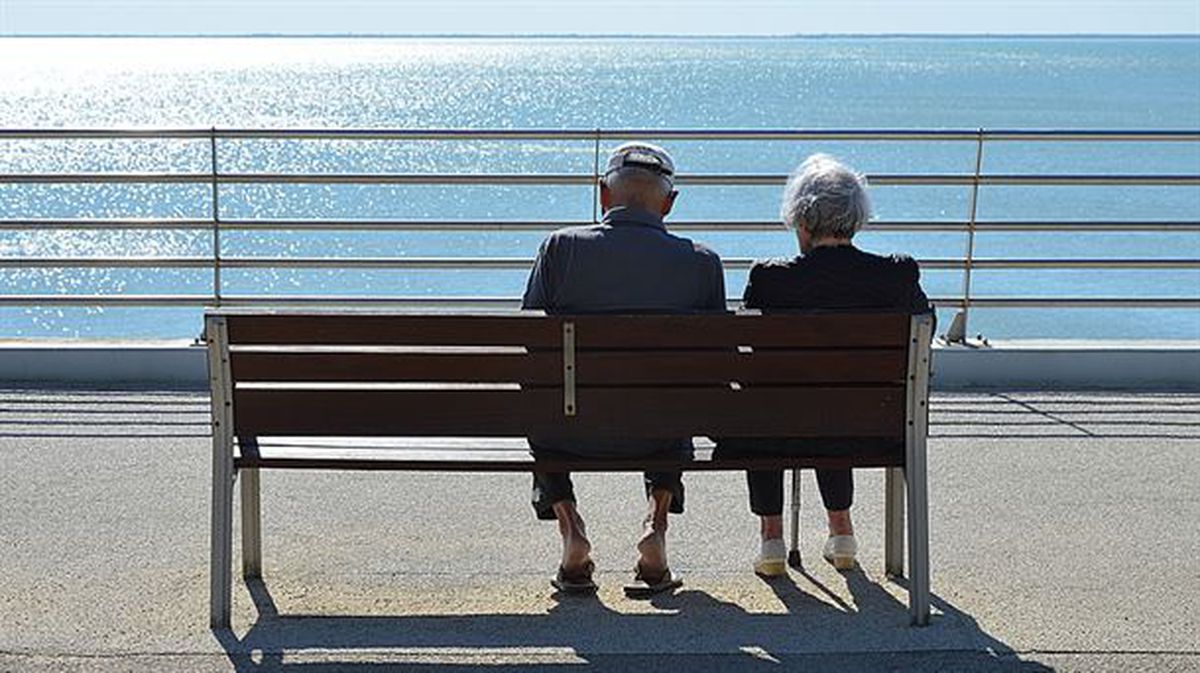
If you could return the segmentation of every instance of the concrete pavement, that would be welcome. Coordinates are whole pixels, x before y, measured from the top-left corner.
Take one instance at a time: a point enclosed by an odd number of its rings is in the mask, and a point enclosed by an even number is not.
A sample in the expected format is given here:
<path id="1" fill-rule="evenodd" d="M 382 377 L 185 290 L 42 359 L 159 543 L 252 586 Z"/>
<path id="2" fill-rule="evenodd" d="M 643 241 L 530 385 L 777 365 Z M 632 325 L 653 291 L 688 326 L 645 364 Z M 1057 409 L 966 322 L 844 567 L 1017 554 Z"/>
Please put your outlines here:
<path id="1" fill-rule="evenodd" d="M 501 670 L 756 670 L 1200 670 L 1200 395 L 1022 392 L 936 395 L 931 420 L 930 467 L 934 621 L 928 629 L 909 628 L 904 586 L 882 579 L 882 472 L 859 471 L 855 512 L 864 570 L 840 576 L 819 559 L 823 516 L 811 474 L 805 474 L 802 549 L 806 570 L 770 583 L 749 573 L 757 526 L 746 507 L 744 478 L 737 474 L 689 474 L 688 514 L 675 519 L 669 536 L 672 565 L 687 581 L 681 592 L 645 603 L 622 597 L 642 508 L 639 479 L 632 475 L 580 475 L 578 493 L 594 544 L 601 592 L 595 599 L 555 598 L 547 583 L 558 550 L 553 527 L 532 520 L 525 475 L 419 475 L 395 473 L 264 472 L 265 583 L 235 584 L 234 629 L 216 634 L 207 628 L 208 424 L 206 396 L 192 393 L 0 390 L 0 671 L 216 671 L 453 670 L 484 665 Z"/>

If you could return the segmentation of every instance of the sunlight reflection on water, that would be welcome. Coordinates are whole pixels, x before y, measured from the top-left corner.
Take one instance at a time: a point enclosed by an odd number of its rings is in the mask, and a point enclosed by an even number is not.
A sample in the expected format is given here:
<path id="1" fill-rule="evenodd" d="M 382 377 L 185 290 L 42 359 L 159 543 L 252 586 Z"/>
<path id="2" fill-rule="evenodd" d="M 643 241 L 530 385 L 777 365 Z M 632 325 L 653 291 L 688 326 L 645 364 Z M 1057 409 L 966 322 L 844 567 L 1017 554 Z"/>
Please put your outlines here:
<path id="1" fill-rule="evenodd" d="M 0 118 L 9 127 L 169 127 L 790 128 L 996 127 L 1200 128 L 1200 50 L 1194 38 L 1168 40 L 868 40 L 188 39 L 27 39 L 0 41 Z M 222 218 L 445 219 L 587 221 L 593 214 L 591 187 L 230 185 L 221 189 Z M 235 141 L 221 142 L 219 162 L 223 172 L 338 172 L 592 173 L 594 156 L 591 141 Z M 786 173 L 811 151 L 833 152 L 867 173 L 962 173 L 973 168 L 972 143 L 728 142 L 668 142 L 683 173 Z M 225 233 L 222 254 L 253 256 L 533 256 L 540 232 L 252 232 Z M 208 185 L 0 185 L 0 218 L 209 218 L 212 204 Z M 980 192 L 980 219 L 1198 219 L 1200 188 L 1001 188 Z M 520 292 L 523 272 L 272 270 L 230 271 L 228 292 L 514 295 Z M 207 140 L 80 140 L 37 142 L 0 140 L 0 172 L 209 172 Z M 1200 146 L 999 143 L 988 146 L 983 169 L 990 172 L 1129 172 L 1200 173 Z M 204 231 L 43 231 L 0 231 L 1 256 L 203 256 L 212 253 L 211 235 Z M 196 332 L 196 309 L 0 309 L 0 336 L 87 335 L 180 336 Z M 212 280 L 202 269 L 13 269 L 0 269 L 0 293 L 205 293 Z M 1021 272 L 982 274 L 977 287 L 983 293 L 1180 296 L 1200 286 L 1195 272 Z M 994 336 L 1166 336 L 1200 338 L 1198 312 L 1095 311 L 1065 323 L 1049 311 L 978 320 Z M 985 235 L 978 240 L 980 256 L 1103 257 L 1200 257 L 1199 235 Z M 776 219 L 778 188 L 685 187 L 673 219 Z M 963 220 L 969 206 L 967 189 L 876 187 L 873 192 L 880 219 Z M 962 254 L 963 235 L 871 232 L 862 237 L 866 248 L 945 258 Z M 792 240 L 784 233 L 697 233 L 727 258 L 792 255 Z M 962 281 L 958 272 L 927 271 L 930 293 L 954 294 Z M 730 294 L 738 295 L 745 273 L 729 272 Z"/>

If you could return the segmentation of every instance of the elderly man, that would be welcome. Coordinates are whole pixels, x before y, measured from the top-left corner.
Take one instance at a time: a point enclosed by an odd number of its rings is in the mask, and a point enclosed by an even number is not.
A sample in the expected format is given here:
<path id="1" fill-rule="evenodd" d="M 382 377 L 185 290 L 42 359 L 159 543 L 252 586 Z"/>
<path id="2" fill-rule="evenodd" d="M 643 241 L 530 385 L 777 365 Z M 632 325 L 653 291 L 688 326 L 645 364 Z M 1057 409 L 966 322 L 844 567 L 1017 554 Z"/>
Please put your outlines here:
<path id="1" fill-rule="evenodd" d="M 616 148 L 608 158 L 606 171 L 599 184 L 603 218 L 599 224 L 562 229 L 551 234 L 541 246 L 524 295 L 523 307 L 561 314 L 725 311 L 723 271 L 719 257 L 706 247 L 669 233 L 662 222 L 676 201 L 674 161 L 663 148 L 645 143 L 627 143 Z M 534 473 L 533 504 L 540 519 L 557 521 L 562 540 L 562 559 L 552 584 L 564 593 L 593 591 L 591 548 L 577 507 L 569 473 Z M 648 507 L 642 536 L 637 544 L 638 558 L 633 582 L 624 588 L 630 597 L 645 597 L 677 587 L 681 583 L 668 569 L 665 537 L 668 513 L 682 513 L 684 492 L 680 472 L 646 472 L 644 478 Z M 535 455 L 553 453 L 586 456 L 615 456 L 677 454 L 691 451 L 691 438 L 667 440 L 638 439 L 571 441 L 569 445 L 529 439 Z"/>
<path id="2" fill-rule="evenodd" d="M 905 256 L 879 256 L 856 248 L 851 240 L 870 218 L 870 205 L 864 177 L 827 155 L 817 154 L 804 161 L 785 187 L 781 211 L 782 222 L 797 234 L 801 255 L 791 259 L 760 262 L 752 267 L 744 296 L 744 307 L 767 310 L 830 309 L 873 309 L 902 311 L 917 314 L 933 311 L 919 283 L 919 269 L 915 261 Z M 761 517 L 761 549 L 753 568 L 761 575 L 772 576 L 786 573 L 786 548 L 782 538 L 783 472 L 775 471 L 748 472 L 751 511 Z M 853 493 L 851 470 L 816 470 L 818 484 L 827 512 L 829 536 L 825 545 L 823 557 L 840 570 L 854 568 L 857 549 L 850 515 Z M 783 438 L 776 440 L 721 440 L 720 452 L 784 453 L 810 450 L 803 443 Z"/>

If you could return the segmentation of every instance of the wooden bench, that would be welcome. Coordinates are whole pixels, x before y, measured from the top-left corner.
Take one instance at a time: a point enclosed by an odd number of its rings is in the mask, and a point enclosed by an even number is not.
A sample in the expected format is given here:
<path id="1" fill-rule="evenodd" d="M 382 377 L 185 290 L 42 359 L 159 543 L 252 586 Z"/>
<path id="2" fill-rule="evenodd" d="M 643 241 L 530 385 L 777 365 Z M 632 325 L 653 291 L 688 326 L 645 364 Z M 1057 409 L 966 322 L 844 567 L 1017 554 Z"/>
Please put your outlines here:
<path id="1" fill-rule="evenodd" d="M 845 466 L 886 468 L 885 571 L 892 576 L 903 575 L 904 500 L 907 483 L 910 609 L 915 624 L 929 622 L 926 437 L 931 318 L 893 314 L 547 315 L 535 312 L 477 315 L 380 312 L 210 310 L 205 317 L 212 391 L 213 437 L 210 624 L 227 628 L 231 613 L 233 486 L 241 475 L 242 568 L 245 578 L 261 576 L 260 470 L 289 468 L 461 472 L 597 471 L 790 469 Z M 529 437 L 795 437 L 854 447 L 833 455 L 713 457 L 711 443 L 699 445 L 692 459 L 559 459 L 534 462 L 523 439 Z M 798 472 L 793 472 L 791 561 L 798 562 Z"/>

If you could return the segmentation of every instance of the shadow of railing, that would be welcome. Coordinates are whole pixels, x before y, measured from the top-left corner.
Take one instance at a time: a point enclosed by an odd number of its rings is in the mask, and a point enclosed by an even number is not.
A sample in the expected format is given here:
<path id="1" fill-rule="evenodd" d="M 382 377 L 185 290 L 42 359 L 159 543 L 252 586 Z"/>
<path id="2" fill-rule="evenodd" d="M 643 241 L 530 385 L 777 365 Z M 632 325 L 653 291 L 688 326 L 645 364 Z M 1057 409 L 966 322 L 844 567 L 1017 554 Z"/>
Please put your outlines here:
<path id="1" fill-rule="evenodd" d="M 149 439 L 180 438 L 207 439 L 211 437 L 211 419 L 208 395 L 191 392 L 163 391 L 131 387 L 127 390 L 59 389 L 49 390 L 0 390 L 0 438 L 34 437 L 39 438 L 97 438 Z"/>
<path id="2" fill-rule="evenodd" d="M 1120 395 L 1108 393 L 1078 393 L 1070 396 L 1039 393 L 1008 393 L 994 392 L 931 400 L 930 439 L 1200 439 L 1200 398 L 1190 393 L 1175 394 L 1131 393 Z"/>
<path id="3" fill-rule="evenodd" d="M 752 612 L 701 590 L 687 589 L 650 600 L 657 613 L 627 613 L 614 610 L 597 597 L 555 596 L 555 605 L 546 613 L 514 614 L 500 613 L 397 616 L 281 614 L 264 583 L 256 579 L 246 583 L 259 617 L 240 638 L 231 628 L 213 631 L 237 672 L 295 671 L 306 673 L 385 670 L 403 663 L 404 670 L 463 670 L 487 664 L 487 670 L 577 670 L 582 663 L 592 670 L 747 670 L 756 667 L 850 670 L 880 666 L 910 670 L 988 669 L 1002 663 L 1004 670 L 1041 673 L 1054 670 L 1040 663 L 1022 659 L 1011 647 L 981 629 L 973 618 L 936 596 L 932 599 L 937 612 L 929 628 L 910 627 L 907 606 L 859 570 L 843 575 L 850 601 L 803 570 L 800 576 L 814 591 L 805 591 L 791 576 L 766 581 L 785 610 L 771 613 Z"/>

